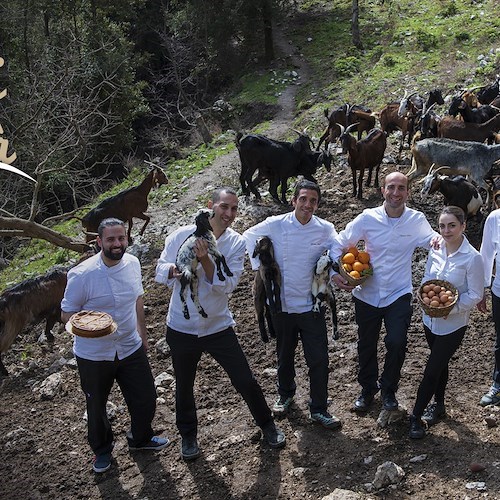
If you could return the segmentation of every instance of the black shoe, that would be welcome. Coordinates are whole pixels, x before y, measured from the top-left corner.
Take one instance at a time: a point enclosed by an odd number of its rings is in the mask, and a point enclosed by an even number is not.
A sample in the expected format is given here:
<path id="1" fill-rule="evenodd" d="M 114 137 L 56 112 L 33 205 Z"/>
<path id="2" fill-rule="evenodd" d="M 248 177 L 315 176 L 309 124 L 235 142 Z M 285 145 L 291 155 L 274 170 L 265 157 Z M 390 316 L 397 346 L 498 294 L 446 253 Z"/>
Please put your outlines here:
<path id="1" fill-rule="evenodd" d="M 182 437 L 181 450 L 181 456 L 185 461 L 189 461 L 194 460 L 199 457 L 201 453 L 198 445 L 196 437 Z"/>
<path id="2" fill-rule="evenodd" d="M 409 437 L 412 439 L 420 439 L 424 438 L 425 434 L 425 430 L 423 426 L 421 418 L 410 415 L 410 424 Z"/>
<path id="3" fill-rule="evenodd" d="M 372 403 L 374 398 L 374 394 L 369 394 L 361 393 L 354 403 L 354 408 L 353 406 L 354 411 L 361 412 L 363 413 L 368 411 Z"/>
<path id="4" fill-rule="evenodd" d="M 433 425 L 437 423 L 440 419 L 446 416 L 446 412 L 445 408 L 444 403 L 439 403 L 435 402 L 429 405 L 428 405 L 423 414 L 422 419 L 429 425 Z"/>
<path id="5" fill-rule="evenodd" d="M 382 405 L 384 410 L 393 411 L 398 409 L 398 402 L 393 391 L 383 391 L 382 394 Z"/>
<path id="6" fill-rule="evenodd" d="M 286 439 L 284 433 L 280 429 L 276 427 L 274 421 L 271 421 L 265 425 L 261 428 L 264 438 L 267 442 L 271 448 L 276 449 L 284 447 L 286 443 Z"/>

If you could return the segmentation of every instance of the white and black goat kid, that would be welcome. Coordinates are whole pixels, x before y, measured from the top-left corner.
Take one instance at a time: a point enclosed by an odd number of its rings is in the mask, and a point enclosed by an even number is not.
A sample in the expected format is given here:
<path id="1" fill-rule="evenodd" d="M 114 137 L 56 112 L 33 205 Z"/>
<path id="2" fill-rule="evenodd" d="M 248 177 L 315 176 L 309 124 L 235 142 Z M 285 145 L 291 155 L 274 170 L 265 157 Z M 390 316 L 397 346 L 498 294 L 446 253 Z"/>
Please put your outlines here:
<path id="1" fill-rule="evenodd" d="M 334 263 L 326 251 L 318 260 L 315 267 L 312 285 L 313 306 L 312 311 L 318 313 L 326 307 L 326 303 L 328 303 L 331 309 L 333 332 L 333 339 L 338 340 L 339 336 L 337 315 L 336 300 L 330 281 L 329 272 Z"/>
<path id="2" fill-rule="evenodd" d="M 266 330 L 264 315 L 267 321 L 270 336 L 274 338 L 276 337 L 272 322 L 272 315 L 282 311 L 280 293 L 281 295 L 281 273 L 279 267 L 274 258 L 274 249 L 271 241 L 269 237 L 265 236 L 259 239 L 256 243 L 252 257 L 254 258 L 258 256 L 260 260 L 260 266 L 255 275 L 253 290 L 255 309 L 260 331 L 261 339 L 266 343 L 270 340 Z"/>
<path id="3" fill-rule="evenodd" d="M 225 277 L 222 271 L 222 267 L 228 277 L 234 276 L 227 265 L 224 255 L 218 251 L 217 244 L 209 219 L 214 216 L 211 210 L 202 210 L 195 216 L 196 229 L 184 242 L 179 249 L 176 259 L 176 266 L 179 272 L 182 273 L 180 280 L 181 287 L 180 292 L 180 298 L 183 305 L 183 314 L 186 319 L 190 319 L 188 308 L 186 300 L 187 288 L 189 286 L 192 300 L 197 308 L 200 315 L 206 319 L 207 315 L 199 301 L 198 292 L 198 279 L 196 271 L 199 262 L 194 249 L 195 242 L 199 238 L 205 239 L 208 243 L 208 253 L 214 258 L 218 278 L 222 281 L 225 281 Z"/>

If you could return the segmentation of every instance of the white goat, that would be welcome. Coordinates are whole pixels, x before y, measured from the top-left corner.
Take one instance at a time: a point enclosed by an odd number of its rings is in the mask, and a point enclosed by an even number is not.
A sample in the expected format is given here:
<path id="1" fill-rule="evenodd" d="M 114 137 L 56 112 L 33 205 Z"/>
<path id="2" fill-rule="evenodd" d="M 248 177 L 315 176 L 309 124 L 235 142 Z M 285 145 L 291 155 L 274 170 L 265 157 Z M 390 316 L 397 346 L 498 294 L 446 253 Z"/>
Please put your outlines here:
<path id="1" fill-rule="evenodd" d="M 326 251 L 318 260 L 315 269 L 312 284 L 313 307 L 311 311 L 318 313 L 326 307 L 326 303 L 328 303 L 331 309 L 333 332 L 333 339 L 336 340 L 339 338 L 337 313 L 335 296 L 330 281 L 329 272 L 334 263 Z"/>
<path id="2" fill-rule="evenodd" d="M 179 249 L 176 259 L 176 267 L 182 274 L 180 281 L 181 287 L 180 292 L 180 296 L 183 307 L 183 314 L 186 319 L 190 319 L 189 313 L 186 300 L 187 286 L 189 285 L 192 300 L 201 316 L 205 318 L 208 317 L 199 301 L 198 292 L 198 278 L 196 273 L 196 269 L 199 262 L 194 250 L 195 241 L 199 238 L 205 239 L 208 243 L 208 253 L 214 258 L 218 277 L 221 281 L 225 281 L 225 277 L 222 271 L 222 266 L 228 278 L 233 275 L 226 263 L 225 257 L 218 251 L 216 239 L 209 221 L 209 218 L 213 216 L 212 212 L 208 210 L 201 210 L 196 216 L 195 221 L 196 225 L 196 229 L 184 242 Z"/>

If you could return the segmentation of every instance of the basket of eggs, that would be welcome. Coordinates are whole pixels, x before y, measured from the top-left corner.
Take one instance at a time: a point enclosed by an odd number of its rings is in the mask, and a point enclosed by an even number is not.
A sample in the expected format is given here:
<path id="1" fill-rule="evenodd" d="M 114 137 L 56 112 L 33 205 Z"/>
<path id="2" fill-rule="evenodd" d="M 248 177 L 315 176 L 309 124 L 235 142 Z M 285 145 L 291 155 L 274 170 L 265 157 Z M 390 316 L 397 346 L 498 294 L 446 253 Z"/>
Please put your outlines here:
<path id="1" fill-rule="evenodd" d="M 448 316 L 458 299 L 458 292 L 455 286 L 449 282 L 444 280 L 434 279 L 425 282 L 420 287 L 417 296 L 418 301 L 423 311 L 431 317 L 438 318 Z"/>
<path id="2" fill-rule="evenodd" d="M 370 256 L 366 251 L 360 250 L 356 247 L 350 247 L 342 256 L 339 262 L 339 271 L 342 277 L 343 277 L 348 281 L 350 285 L 356 286 L 361 284 L 369 278 L 373 273 L 373 269 L 370 263 Z"/>

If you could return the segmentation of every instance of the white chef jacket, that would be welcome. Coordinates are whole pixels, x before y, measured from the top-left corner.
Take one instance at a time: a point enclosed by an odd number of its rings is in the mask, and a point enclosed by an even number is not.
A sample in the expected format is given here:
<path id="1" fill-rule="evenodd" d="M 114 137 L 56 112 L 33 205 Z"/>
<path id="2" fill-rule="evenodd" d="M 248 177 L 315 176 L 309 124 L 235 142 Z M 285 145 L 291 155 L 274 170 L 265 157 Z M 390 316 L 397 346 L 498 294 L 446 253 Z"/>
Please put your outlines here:
<path id="1" fill-rule="evenodd" d="M 178 251 L 182 244 L 196 229 L 195 224 L 179 228 L 165 239 L 165 246 L 156 267 L 156 281 L 173 288 L 166 320 L 168 326 L 176 331 L 201 337 L 216 333 L 236 324 L 228 306 L 228 296 L 236 287 L 244 268 L 245 244 L 240 234 L 228 227 L 217 240 L 217 247 L 220 253 L 224 255 L 228 266 L 232 273 L 232 278 L 225 275 L 225 281 L 221 281 L 215 271 L 212 284 L 206 278 L 202 265 L 199 262 L 196 271 L 199 285 L 198 292 L 199 301 L 207 315 L 207 319 L 201 316 L 191 298 L 189 289 L 186 298 L 190 319 L 185 319 L 183 312 L 183 306 L 180 299 L 180 280 L 174 278 L 168 279 L 170 267 L 174 267 Z"/>
<path id="2" fill-rule="evenodd" d="M 490 213 L 486 219 L 483 230 L 482 243 L 480 249 L 480 253 L 483 259 L 484 267 L 484 287 L 489 287 L 491 284 L 491 291 L 498 297 L 500 297 L 500 279 L 499 275 L 500 265 L 500 209 L 496 209 Z M 496 274 L 492 283 L 493 264 L 495 261 Z"/>
<path id="3" fill-rule="evenodd" d="M 425 272 L 422 283 L 431 279 L 445 280 L 451 283 L 457 288 L 459 295 L 458 300 L 447 318 L 432 318 L 423 312 L 423 322 L 434 334 L 439 335 L 449 334 L 468 324 L 471 309 L 480 301 L 483 295 L 484 288 L 483 284 L 484 274 L 483 262 L 480 254 L 468 241 L 464 235 L 464 239 L 458 250 L 452 254 L 447 255 L 446 247 L 443 243 L 438 250 L 431 249 L 427 260 Z"/>
<path id="4" fill-rule="evenodd" d="M 95 310 L 109 313 L 118 326 L 117 330 L 112 334 L 98 338 L 87 338 L 75 336 L 73 349 L 75 356 L 93 361 L 114 361 L 116 354 L 120 360 L 130 355 L 142 346 L 142 340 L 137 329 L 136 301 L 143 293 L 140 264 L 137 258 L 131 254 L 125 253 L 119 263 L 109 267 L 104 264 L 100 253 L 84 261 L 69 271 L 67 284 L 61 305 L 61 309 L 65 312 L 78 312 L 82 310 Z"/>
<path id="5" fill-rule="evenodd" d="M 391 218 L 387 215 L 384 205 L 374 208 L 366 209 L 347 225 L 345 229 L 339 233 L 330 250 L 330 255 L 334 261 L 338 261 L 348 247 L 356 245 L 359 240 L 364 240 L 366 250 L 370 256 L 370 262 L 373 268 L 373 275 L 352 291 L 353 295 L 360 300 L 375 307 L 386 307 L 405 294 L 412 292 L 412 276 L 411 265 L 413 252 L 418 247 L 429 249 L 432 238 L 440 235 L 431 228 L 423 213 L 405 206 L 403 213 L 400 218 Z"/>
<path id="6" fill-rule="evenodd" d="M 251 258 L 256 242 L 261 236 L 268 236 L 273 244 L 276 261 L 281 271 L 282 276 L 281 297 L 282 311 L 289 313 L 302 313 L 311 311 L 313 303 L 311 290 L 314 270 L 317 261 L 324 251 L 329 248 L 337 234 L 333 224 L 315 216 L 305 225 L 301 224 L 296 217 L 294 211 L 283 215 L 269 217 L 262 222 L 252 227 L 243 233 L 253 270 L 258 269 L 260 262 L 259 258 Z"/>

